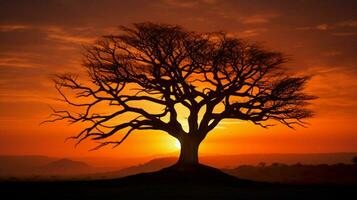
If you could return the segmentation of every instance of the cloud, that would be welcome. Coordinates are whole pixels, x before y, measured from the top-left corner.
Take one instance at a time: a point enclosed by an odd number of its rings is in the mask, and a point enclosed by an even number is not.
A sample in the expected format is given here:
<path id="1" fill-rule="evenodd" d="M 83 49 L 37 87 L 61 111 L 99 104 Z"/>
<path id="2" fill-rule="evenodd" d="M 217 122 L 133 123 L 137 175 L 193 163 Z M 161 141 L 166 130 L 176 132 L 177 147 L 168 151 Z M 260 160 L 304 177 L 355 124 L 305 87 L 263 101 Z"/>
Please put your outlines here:
<path id="1" fill-rule="evenodd" d="M 163 3 L 176 7 L 183 8 L 192 8 L 196 6 L 198 6 L 204 4 L 210 5 L 215 4 L 219 1 L 217 0 L 162 0 Z"/>
<path id="2" fill-rule="evenodd" d="M 328 24 L 320 24 L 316 26 L 316 29 L 319 30 L 328 30 L 330 28 Z"/>
<path id="3" fill-rule="evenodd" d="M 333 57 L 337 56 L 342 55 L 342 52 L 340 51 L 325 51 L 327 52 L 322 52 L 321 55 L 325 57 Z"/>
<path id="4" fill-rule="evenodd" d="M 163 0 L 163 2 L 169 5 L 177 7 L 186 8 L 191 8 L 197 5 L 198 3 L 198 1 L 192 1 L 186 0 L 182 1 L 178 0 Z"/>
<path id="5" fill-rule="evenodd" d="M 325 23 L 319 24 L 315 26 L 311 26 L 301 27 L 297 28 L 297 30 L 319 30 L 321 31 L 334 30 L 342 28 L 356 28 L 357 26 L 357 20 L 345 20 L 347 21 L 343 21 L 335 23 L 329 23 L 331 24 Z"/>
<path id="6" fill-rule="evenodd" d="M 92 42 L 95 38 L 87 36 L 82 36 L 84 35 L 93 32 L 90 27 L 77 27 L 73 28 L 58 26 L 36 26 L 24 25 L 12 24 L 8 24 L 6 25 L 0 25 L 0 32 L 4 32 L 25 31 L 35 31 L 42 32 L 46 34 L 48 39 L 53 40 L 64 42 L 75 43 L 79 43 L 79 44 Z"/>
<path id="7" fill-rule="evenodd" d="M 238 37 L 242 37 L 244 38 L 257 36 L 268 30 L 264 28 L 257 28 L 255 29 L 250 29 L 244 30 L 235 34 Z"/>
<path id="8" fill-rule="evenodd" d="M 243 17 L 240 21 L 244 24 L 258 24 L 267 23 L 271 21 L 273 19 L 279 16 L 276 14 L 265 14 L 263 15 L 256 15 L 245 17 Z"/>
<path id="9" fill-rule="evenodd" d="M 11 24 L 13 25 L 0 25 L 0 31 L 3 32 L 7 32 L 16 31 L 25 30 L 31 28 L 31 26 L 27 25 Z"/>
<path id="10" fill-rule="evenodd" d="M 62 41 L 60 42 L 78 43 L 78 44 L 89 43 L 93 42 L 95 38 L 86 36 L 81 36 L 81 35 L 77 33 L 78 34 L 71 33 L 71 30 L 65 30 L 64 28 L 60 27 L 53 26 L 51 27 L 45 27 L 40 29 L 45 32 L 46 32 L 48 39 L 53 40 Z M 84 30 L 87 28 L 82 28 L 84 29 L 76 29 L 79 30 Z"/>
<path id="11" fill-rule="evenodd" d="M 322 24 L 319 24 L 315 26 L 311 26 L 301 27 L 296 28 L 296 30 L 306 31 L 309 30 L 318 30 L 323 31 L 327 30 L 331 28 L 332 27 L 325 23 Z"/>
<path id="12" fill-rule="evenodd" d="M 31 63 L 30 63 L 28 59 L 16 57 L 5 57 L 7 58 L 0 57 L 0 67 L 6 66 L 9 67 L 27 68 L 31 68 L 35 66 Z"/>
<path id="13" fill-rule="evenodd" d="M 310 93 L 319 96 L 318 103 L 314 104 L 319 106 L 319 110 L 323 110 L 323 112 L 335 112 L 354 113 L 357 109 L 355 106 L 357 102 L 357 95 L 355 91 L 357 87 L 357 83 L 353 80 L 356 74 L 350 71 L 346 70 L 341 70 L 341 66 L 315 66 L 308 70 L 307 74 L 314 74 L 314 75 L 308 88 L 307 88 Z"/>
<path id="14" fill-rule="evenodd" d="M 77 27 L 67 26 L 37 25 L 21 25 L 13 24 L 1 25 L 0 38 L 1 36 L 0 49 L 0 101 L 47 101 L 45 96 L 52 96 L 54 91 L 50 80 L 50 74 L 59 73 L 63 73 L 63 71 L 75 69 L 79 73 L 80 51 L 78 44 L 89 43 L 96 38 L 94 30 L 88 26 Z"/>
<path id="15" fill-rule="evenodd" d="M 357 27 L 357 20 L 346 20 L 348 21 L 343 21 L 336 24 L 336 26 L 341 27 Z"/>
<path id="16" fill-rule="evenodd" d="M 334 32 L 336 33 L 332 33 L 332 35 L 337 36 L 357 36 L 357 32 Z"/>
<path id="17" fill-rule="evenodd" d="M 32 67 L 14 66 L 10 66 L 0 65 L 0 97 L 1 101 L 27 101 L 36 99 L 40 100 L 45 98 L 45 94 L 49 94 L 49 89 L 47 85 L 48 80 L 45 78 L 48 77 L 49 70 L 39 67 Z"/>

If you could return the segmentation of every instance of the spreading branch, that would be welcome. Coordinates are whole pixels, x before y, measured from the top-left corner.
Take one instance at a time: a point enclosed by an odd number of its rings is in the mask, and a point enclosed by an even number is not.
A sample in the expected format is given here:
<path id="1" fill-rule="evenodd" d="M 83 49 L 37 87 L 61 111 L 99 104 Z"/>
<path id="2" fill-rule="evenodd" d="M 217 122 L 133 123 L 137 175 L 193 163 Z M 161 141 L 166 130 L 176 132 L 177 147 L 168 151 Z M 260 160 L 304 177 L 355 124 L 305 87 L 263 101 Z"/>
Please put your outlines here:
<path id="1" fill-rule="evenodd" d="M 82 83 L 78 81 L 78 75 L 68 74 L 57 75 L 54 79 L 55 87 L 61 96 L 61 100 L 76 109 L 81 108 L 81 112 L 77 113 L 71 110 L 53 110 L 51 118 L 44 122 L 52 122 L 60 120 L 67 120 L 71 123 L 84 122 L 88 124 L 79 134 L 71 138 L 77 140 L 77 144 L 88 138 L 97 141 L 106 140 L 121 132 L 124 134 L 119 141 L 102 141 L 94 150 L 110 144 L 115 147 L 122 143 L 133 132 L 139 130 L 158 130 L 163 131 L 179 139 L 188 135 L 193 138 L 201 140 L 224 119 L 246 120 L 266 128 L 273 125 L 273 120 L 292 128 L 296 125 L 305 126 L 304 119 L 312 116 L 313 112 L 306 107 L 310 101 L 316 98 L 303 92 L 309 77 L 305 77 L 289 75 L 283 65 L 287 61 L 281 53 L 267 50 L 258 45 L 250 43 L 223 33 L 203 33 L 189 32 L 178 26 L 147 23 L 140 23 L 130 27 L 120 27 L 120 34 L 104 36 L 92 46 L 86 47 L 84 66 L 87 70 L 89 79 Z M 190 130 L 185 131 L 179 118 L 178 105 L 183 106 L 189 110 L 187 121 Z M 199 113 L 204 113 L 200 118 Z M 71 92 L 71 96 L 66 92 Z"/>

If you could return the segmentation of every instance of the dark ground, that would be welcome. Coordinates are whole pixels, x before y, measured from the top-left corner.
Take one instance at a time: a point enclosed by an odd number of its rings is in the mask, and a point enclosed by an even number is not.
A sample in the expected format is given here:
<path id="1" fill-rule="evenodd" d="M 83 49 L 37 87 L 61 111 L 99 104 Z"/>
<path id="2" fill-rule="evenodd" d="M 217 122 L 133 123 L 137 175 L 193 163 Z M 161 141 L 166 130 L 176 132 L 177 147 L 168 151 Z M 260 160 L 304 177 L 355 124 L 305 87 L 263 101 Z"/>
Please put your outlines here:
<path id="1" fill-rule="evenodd" d="M 156 172 L 139 174 L 118 179 L 87 181 L 64 181 L 40 182 L 30 181 L 24 182 L 16 181 L 0 183 L 1 196 L 6 196 L 6 199 L 112 199 L 264 199 L 353 199 L 357 190 L 357 185 L 344 185 L 340 184 L 318 185 L 292 185 L 255 182 L 247 180 L 243 180 L 226 174 L 216 169 L 208 167 L 200 167 L 200 169 L 187 170 L 183 171 L 169 168 Z"/>

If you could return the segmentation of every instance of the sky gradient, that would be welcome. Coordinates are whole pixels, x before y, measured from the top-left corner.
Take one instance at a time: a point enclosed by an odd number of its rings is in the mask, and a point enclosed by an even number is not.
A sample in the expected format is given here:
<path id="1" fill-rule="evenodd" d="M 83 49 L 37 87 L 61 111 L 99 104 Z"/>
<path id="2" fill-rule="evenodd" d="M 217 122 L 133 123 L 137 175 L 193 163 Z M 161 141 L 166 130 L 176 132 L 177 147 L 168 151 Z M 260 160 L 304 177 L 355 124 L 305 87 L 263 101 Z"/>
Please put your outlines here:
<path id="1" fill-rule="evenodd" d="M 282 0 L 267 1 L 261 0 L 242 1 L 236 0 L 194 0 L 190 1 L 168 0 L 99 1 L 89 0 L 53 0 L 43 1 L 39 0 L 27 1 L 12 0 L 0 2 L 0 154 L 22 155 L 35 154 L 58 156 L 101 156 L 136 157 L 170 153 L 178 150 L 175 140 L 164 133 L 154 132 L 139 132 L 133 135 L 117 149 L 106 148 L 92 152 L 87 151 L 96 144 L 86 142 L 74 149 L 73 142 L 64 142 L 65 138 L 77 134 L 82 125 L 67 126 L 65 122 L 38 126 L 51 112 L 48 105 L 61 108 L 62 104 L 52 99 L 59 97 L 50 79 L 54 73 L 76 72 L 80 74 L 83 50 L 82 46 L 90 44 L 103 35 L 117 32 L 116 26 L 148 21 L 181 25 L 188 30 L 203 32 L 222 31 L 247 40 L 262 43 L 265 47 L 285 53 L 290 61 L 286 65 L 293 73 L 313 76 L 306 89 L 309 93 L 320 97 L 311 105 L 316 113 L 315 118 L 308 120 L 310 127 L 293 130 L 281 125 L 267 129 L 242 121 L 224 121 L 210 134 L 200 147 L 200 154 L 280 153 L 357 152 L 357 58 L 357 2 L 352 0 L 339 1 L 335 0 L 298 0 L 294 1 Z"/>

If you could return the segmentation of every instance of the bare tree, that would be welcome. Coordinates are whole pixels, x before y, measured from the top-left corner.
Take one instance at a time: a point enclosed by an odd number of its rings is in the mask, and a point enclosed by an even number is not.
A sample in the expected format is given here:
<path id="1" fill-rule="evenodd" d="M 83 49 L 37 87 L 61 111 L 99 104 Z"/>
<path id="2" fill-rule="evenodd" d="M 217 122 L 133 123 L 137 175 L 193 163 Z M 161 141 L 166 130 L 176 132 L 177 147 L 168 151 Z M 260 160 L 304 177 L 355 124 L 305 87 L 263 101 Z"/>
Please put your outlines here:
<path id="1" fill-rule="evenodd" d="M 129 27 L 120 27 L 120 32 L 116 35 L 105 36 L 94 45 L 86 48 L 84 66 L 88 72 L 89 78 L 86 82 L 80 83 L 77 76 L 72 74 L 57 75 L 55 79 L 55 86 L 65 102 L 72 106 L 82 108 L 82 112 L 76 114 L 70 110 L 53 110 L 52 118 L 46 121 L 68 120 L 72 123 L 85 122 L 86 126 L 78 135 L 70 138 L 78 139 L 78 143 L 88 138 L 101 142 L 95 149 L 108 145 L 119 146 L 133 131 L 142 130 L 161 130 L 178 139 L 181 144 L 181 152 L 177 165 L 191 165 L 198 164 L 198 151 L 201 141 L 224 119 L 233 119 L 250 121 L 265 128 L 273 125 L 271 121 L 277 121 L 291 128 L 295 125 L 304 126 L 303 118 L 312 117 L 312 112 L 305 106 L 316 97 L 305 94 L 302 90 L 310 77 L 289 76 L 281 66 L 287 61 L 281 53 L 266 50 L 259 45 L 250 43 L 223 33 L 199 33 L 186 31 L 179 26 L 149 23 L 139 23 Z M 188 130 L 182 125 L 183 121 L 179 119 L 181 111 L 180 106 L 188 110 L 187 115 Z M 122 133 L 122 137 L 117 141 L 113 141 L 113 136 Z M 68 95 L 68 91 L 72 92 L 73 96 Z"/>

